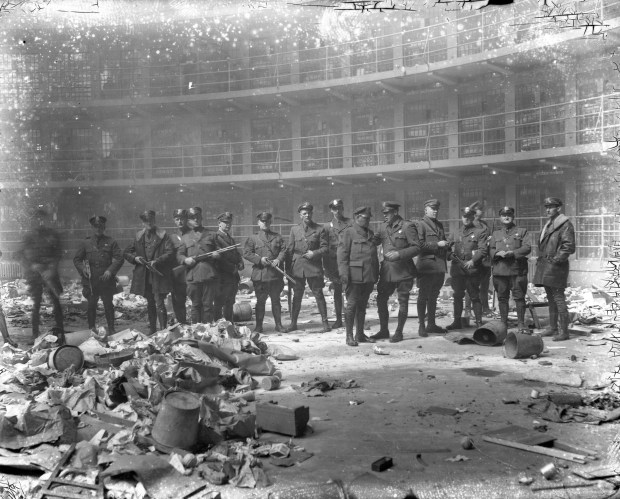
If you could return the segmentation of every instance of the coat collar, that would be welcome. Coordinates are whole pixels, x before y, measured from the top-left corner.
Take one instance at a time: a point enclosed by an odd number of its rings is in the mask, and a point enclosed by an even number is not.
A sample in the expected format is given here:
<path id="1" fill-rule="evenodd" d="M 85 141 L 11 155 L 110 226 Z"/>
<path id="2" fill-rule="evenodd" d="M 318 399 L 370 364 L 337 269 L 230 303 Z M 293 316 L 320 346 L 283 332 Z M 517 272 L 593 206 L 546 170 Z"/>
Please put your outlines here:
<path id="1" fill-rule="evenodd" d="M 399 230 L 402 229 L 403 224 L 404 220 L 399 214 L 394 220 L 391 225 L 386 223 L 386 228 L 391 231 L 394 232 Z"/>
<path id="2" fill-rule="evenodd" d="M 159 239 L 163 239 L 164 235 L 165 235 L 165 231 L 164 229 L 156 228 L 155 233 L 155 234 Z M 137 232 L 137 239 L 140 239 L 145 236 L 146 230 L 144 228 Z"/>
<path id="3" fill-rule="evenodd" d="M 558 216 L 553 219 L 549 225 L 546 225 L 545 233 L 543 239 L 547 238 L 553 232 L 561 228 L 561 226 L 565 224 L 568 220 L 567 216 L 563 214 L 559 214 Z"/>

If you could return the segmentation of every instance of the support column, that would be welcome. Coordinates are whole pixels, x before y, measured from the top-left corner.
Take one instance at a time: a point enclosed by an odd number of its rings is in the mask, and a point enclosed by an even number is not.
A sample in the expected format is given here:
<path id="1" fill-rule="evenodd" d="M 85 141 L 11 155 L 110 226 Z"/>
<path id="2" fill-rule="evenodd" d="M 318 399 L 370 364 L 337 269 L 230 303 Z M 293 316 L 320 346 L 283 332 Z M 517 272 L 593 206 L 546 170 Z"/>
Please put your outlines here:
<path id="1" fill-rule="evenodd" d="M 343 113 L 342 123 L 343 141 L 343 168 L 352 168 L 353 163 L 352 162 L 352 126 L 351 113 L 350 109 L 345 113 Z"/>
<path id="2" fill-rule="evenodd" d="M 241 132 L 242 147 L 243 165 L 243 174 L 252 174 L 252 166 L 251 143 L 251 123 L 249 118 L 245 118 L 242 123 Z"/>
<path id="3" fill-rule="evenodd" d="M 577 190 L 576 185 L 577 183 L 575 179 L 567 179 L 564 184 L 565 188 L 564 198 L 564 206 L 563 210 L 566 216 L 571 217 L 577 216 Z"/>
<path id="4" fill-rule="evenodd" d="M 447 87 L 445 97 L 447 102 L 448 116 L 448 122 L 446 126 L 446 132 L 448 135 L 449 159 L 459 159 L 459 146 L 458 123 L 458 92 L 456 91 L 456 87 Z"/>
<path id="5" fill-rule="evenodd" d="M 517 189 L 515 181 L 517 177 L 506 178 L 505 189 L 505 204 L 510 207 L 514 207 L 516 210 L 517 193 Z M 517 218 L 518 217 L 519 213 L 516 213 Z"/>
<path id="6" fill-rule="evenodd" d="M 290 113 L 292 136 L 292 171 L 301 171 L 301 125 L 300 108 L 290 108 L 291 115 Z"/>
<path id="7" fill-rule="evenodd" d="M 404 100 L 402 97 L 394 98 L 394 164 L 401 164 L 405 162 L 404 157 L 404 105 Z"/>
<path id="8" fill-rule="evenodd" d="M 461 218 L 460 213 L 460 202 L 459 189 L 460 181 L 456 180 L 454 183 L 450 183 L 448 188 L 449 200 L 449 205 L 443 213 L 447 213 L 448 217 L 450 220 L 448 230 L 453 236 L 458 230 Z"/>
<path id="9" fill-rule="evenodd" d="M 567 147 L 577 145 L 577 106 L 576 101 L 578 97 L 575 74 L 569 71 L 565 76 L 565 94 L 564 101 L 567 103 L 566 108 L 564 124 L 565 128 L 565 146 Z"/>
<path id="10" fill-rule="evenodd" d="M 144 144 L 144 178 L 148 179 L 153 177 L 153 171 L 152 148 L 152 140 L 151 136 L 152 132 L 151 122 L 144 122 L 145 133 L 144 135 L 145 139 Z"/>
<path id="11" fill-rule="evenodd" d="M 510 154 L 515 152 L 516 146 L 515 142 L 516 138 L 515 127 L 515 99 L 516 97 L 514 81 L 509 78 L 505 77 L 503 82 L 504 92 L 505 125 L 505 153 Z"/>

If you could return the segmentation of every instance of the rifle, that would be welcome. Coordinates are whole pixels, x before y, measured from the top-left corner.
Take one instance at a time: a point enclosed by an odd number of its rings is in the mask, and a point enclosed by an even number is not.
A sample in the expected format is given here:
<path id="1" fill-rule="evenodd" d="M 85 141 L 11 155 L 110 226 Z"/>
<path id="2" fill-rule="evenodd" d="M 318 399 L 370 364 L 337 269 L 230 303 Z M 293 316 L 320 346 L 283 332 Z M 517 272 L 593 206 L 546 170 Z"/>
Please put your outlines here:
<path id="1" fill-rule="evenodd" d="M 283 270 L 278 267 L 279 266 L 273 265 L 273 261 L 269 260 L 268 261 L 272 267 L 273 268 L 280 273 L 286 278 L 294 285 L 296 285 L 296 281 L 287 273 Z"/>
<path id="2" fill-rule="evenodd" d="M 204 253 L 191 257 L 197 262 L 201 261 L 209 257 L 228 251 L 232 250 L 240 246 L 240 243 L 215 250 L 210 252 Z M 180 267 L 184 267 L 184 264 L 183 264 L 173 268 L 173 272 L 176 272 L 182 268 Z"/>
<path id="3" fill-rule="evenodd" d="M 461 269 L 462 270 L 466 273 L 468 273 L 469 269 L 465 268 L 465 262 L 459 257 L 456 254 L 452 249 L 456 242 L 454 241 L 450 241 L 449 243 L 449 247 L 451 251 L 451 259 L 457 263 Z"/>
<path id="4" fill-rule="evenodd" d="M 287 299 L 289 311 L 289 316 L 292 321 L 293 314 L 292 307 L 292 296 L 290 283 L 288 283 L 287 286 Z M 287 260 L 284 264 L 285 265 L 285 269 L 286 268 L 290 267 L 290 264 Z"/>
<path id="5" fill-rule="evenodd" d="M 140 264 L 144 265 L 146 269 L 153 273 L 155 273 L 162 277 L 165 275 L 158 270 L 151 264 L 148 261 L 144 260 L 144 263 L 137 262 Z"/>
<path id="6" fill-rule="evenodd" d="M 87 260 L 83 260 L 84 271 L 84 275 L 87 277 L 91 294 L 91 296 L 93 295 L 92 276 L 92 274 L 89 261 Z"/>

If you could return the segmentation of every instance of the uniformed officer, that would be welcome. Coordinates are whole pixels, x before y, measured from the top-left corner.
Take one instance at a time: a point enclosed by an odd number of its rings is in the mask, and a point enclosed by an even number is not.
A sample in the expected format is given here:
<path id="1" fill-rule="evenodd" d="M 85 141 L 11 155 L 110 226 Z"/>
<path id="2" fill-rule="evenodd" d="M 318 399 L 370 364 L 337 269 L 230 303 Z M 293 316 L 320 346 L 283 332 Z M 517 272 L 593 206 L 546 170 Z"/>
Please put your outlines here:
<path id="1" fill-rule="evenodd" d="M 417 264 L 417 283 L 419 290 L 417 305 L 419 324 L 418 336 L 425 337 L 430 333 L 442 334 L 446 331 L 435 324 L 437 300 L 445 279 L 445 275 L 447 268 L 446 258 L 449 244 L 446 238 L 442 223 L 436 219 L 441 203 L 436 199 L 430 199 L 425 202 L 424 217 L 416 223 L 420 248 Z"/>
<path id="2" fill-rule="evenodd" d="M 171 240 L 166 231 L 157 227 L 156 222 L 156 213 L 152 210 L 146 210 L 138 216 L 142 222 L 143 228 L 137 232 L 134 239 L 123 252 L 124 258 L 130 263 L 135 265 L 131 285 L 130 292 L 144 297 L 147 301 L 147 307 L 150 334 L 157 332 L 157 320 L 161 329 L 167 328 L 167 312 L 165 304 L 165 298 L 172 288 L 172 269 L 174 262 L 174 247 Z"/>
<path id="3" fill-rule="evenodd" d="M 509 297 L 511 292 L 515 302 L 518 322 L 518 331 L 527 332 L 525 325 L 525 319 L 528 265 L 527 255 L 529 255 L 531 250 L 527 229 L 518 227 L 514 223 L 515 210 L 511 207 L 505 206 L 499 212 L 502 228 L 493 232 L 489 246 L 490 256 L 493 263 L 493 282 L 497 294 L 501 321 L 507 327 L 509 308 Z"/>
<path id="4" fill-rule="evenodd" d="M 365 336 L 364 329 L 366 310 L 369 297 L 379 276 L 379 265 L 376 246 L 377 240 L 369 226 L 370 219 L 372 215 L 370 207 L 361 207 L 354 210 L 354 225 L 343 231 L 337 254 L 339 272 L 345 291 L 347 300 L 345 316 L 346 332 L 346 344 L 350 346 L 356 346 L 360 343 L 367 342 L 374 342 L 374 340 Z M 356 322 L 356 336 L 353 338 L 353 327 Z"/>
<path id="5" fill-rule="evenodd" d="M 329 245 L 328 252 L 323 259 L 323 267 L 325 274 L 332 284 L 333 288 L 334 306 L 335 310 L 336 320 L 331 326 L 333 328 L 339 328 L 343 327 L 342 319 L 343 299 L 342 295 L 343 287 L 338 274 L 337 254 L 337 250 L 340 237 L 344 230 L 352 226 L 353 223 L 351 219 L 344 216 L 344 205 L 342 199 L 334 199 L 329 204 L 329 208 L 333 215 L 333 219 L 329 222 L 325 224 L 325 228 L 328 232 L 329 238 Z"/>
<path id="6" fill-rule="evenodd" d="M 186 273 L 185 266 L 180 265 L 174 267 L 172 278 L 172 288 L 171 297 L 172 305 L 176 320 L 182 324 L 187 324 L 187 313 L 186 309 L 187 291 Z M 191 230 L 187 224 L 187 209 L 175 209 L 173 213 L 174 222 L 178 230 L 169 234 L 174 247 L 174 258 L 176 263 L 178 250 L 182 242 L 182 237 Z"/>
<path id="7" fill-rule="evenodd" d="M 233 308 L 239 286 L 240 278 L 239 271 L 244 269 L 244 265 L 243 260 L 240 252 L 236 248 L 221 253 L 217 265 L 219 276 L 219 283 L 220 287 L 215 299 L 215 321 L 223 317 L 228 321 L 233 322 Z M 218 231 L 214 233 L 214 240 L 216 249 L 220 249 L 235 245 L 236 243 L 234 239 L 230 234 L 232 226 L 233 216 L 232 212 L 225 212 L 217 216 L 218 224 Z"/>
<path id="8" fill-rule="evenodd" d="M 563 341 L 569 339 L 568 327 L 570 320 L 565 295 L 565 288 L 567 287 L 569 271 L 569 256 L 575 252 L 575 235 L 573 225 L 565 215 L 561 213 L 562 202 L 559 198 L 549 197 L 544 200 L 544 204 L 548 219 L 541 233 L 538 245 L 538 257 L 533 282 L 536 287 L 544 286 L 549 304 L 550 327 L 541 335 L 546 336 L 553 336 L 553 341 Z M 558 333 L 558 320 L 560 329 Z"/>
<path id="9" fill-rule="evenodd" d="M 285 261 L 286 253 L 286 245 L 282 236 L 278 233 L 271 231 L 272 213 L 262 212 L 257 215 L 258 232 L 247 239 L 244 246 L 243 257 L 253 264 L 251 279 L 253 283 L 257 301 L 255 307 L 256 323 L 254 332 L 263 333 L 263 324 L 266 300 L 270 298 L 272 311 L 275 323 L 275 331 L 279 332 L 283 330 L 281 319 L 281 307 L 280 296 L 284 286 L 282 275 L 275 267 L 280 268 Z"/>
<path id="10" fill-rule="evenodd" d="M 177 262 L 186 266 L 187 291 L 192 303 L 191 318 L 193 324 L 213 322 L 215 315 L 215 306 L 214 301 L 219 288 L 219 275 L 216 264 L 221 255 L 215 255 L 204 257 L 199 255 L 215 251 L 216 247 L 213 233 L 207 230 L 202 224 L 202 209 L 198 207 L 188 208 L 188 225 L 191 230 L 182 236 L 182 241 L 177 253 Z"/>
<path id="11" fill-rule="evenodd" d="M 488 222 L 483 219 L 484 213 L 483 211 L 484 203 L 480 201 L 476 201 L 469 206 L 475 212 L 474 225 L 478 228 L 485 229 L 488 235 L 487 244 L 487 254 L 483 260 L 480 269 L 480 299 L 482 307 L 482 311 L 483 315 L 489 316 L 492 312 L 489 306 L 489 291 L 492 269 L 492 264 L 489 249 L 489 240 L 493 232 L 489 226 Z"/>
<path id="12" fill-rule="evenodd" d="M 416 273 L 416 268 L 412 258 L 420 252 L 420 247 L 415 224 L 404 220 L 398 213 L 400 205 L 392 201 L 387 201 L 382 203 L 384 222 L 379 228 L 377 236 L 382 246 L 383 258 L 381 264 L 379 281 L 377 287 L 377 305 L 380 324 L 380 331 L 371 337 L 376 340 L 389 338 L 389 342 L 398 342 L 403 340 L 403 329 L 408 316 L 408 305 L 410 292 L 413 286 Z M 388 299 L 395 290 L 397 292 L 399 305 L 398 322 L 394 335 L 390 338 L 388 326 L 389 316 Z"/>
<path id="13" fill-rule="evenodd" d="M 474 225 L 475 212 L 468 207 L 462 209 L 462 226 L 454 239 L 454 245 L 449 256 L 452 261 L 450 269 L 451 281 L 453 292 L 453 298 L 454 318 L 452 323 L 446 327 L 447 331 L 462 328 L 461 318 L 463 310 L 463 300 L 466 290 L 471 299 L 477 328 L 482 325 L 482 306 L 480 300 L 480 282 L 482 262 L 487 252 L 487 240 L 488 234 L 486 229 L 479 228 Z"/>
<path id="14" fill-rule="evenodd" d="M 313 207 L 308 201 L 298 205 L 298 212 L 301 220 L 300 224 L 291 228 L 287 250 L 288 255 L 292 259 L 291 266 L 291 273 L 296 282 L 292 304 L 291 319 L 287 332 L 297 330 L 297 320 L 300 312 L 306 281 L 314 296 L 321 316 L 323 327 L 323 333 L 331 330 L 327 317 L 327 309 L 323 289 L 324 283 L 322 265 L 322 258 L 328 251 L 329 237 L 325 228 L 312 220 L 313 212 Z"/>
<path id="15" fill-rule="evenodd" d="M 40 335 L 40 308 L 44 289 L 47 290 L 53 304 L 53 312 L 55 324 L 59 334 L 64 333 L 63 320 L 63 313 L 60 301 L 60 296 L 63 290 L 58 271 L 58 266 L 62 256 L 62 249 L 60 236 L 56 230 L 45 226 L 48 215 L 46 211 L 40 208 L 33 211 L 31 219 L 32 229 L 26 233 L 16 253 L 17 259 L 22 264 L 23 274 L 33 299 L 33 305 L 31 315 L 33 339 Z"/>
<path id="16" fill-rule="evenodd" d="M 106 227 L 107 219 L 102 216 L 94 216 L 88 219 L 93 229 L 93 235 L 86 238 L 81 244 L 74 255 L 73 263 L 81 277 L 83 289 L 82 294 L 88 301 L 87 319 L 89 329 L 94 330 L 96 325 L 96 316 L 99 297 L 102 301 L 109 335 L 115 334 L 113 297 L 116 289 L 116 275 L 122 266 L 124 261 L 121 248 L 113 238 L 104 234 Z"/>

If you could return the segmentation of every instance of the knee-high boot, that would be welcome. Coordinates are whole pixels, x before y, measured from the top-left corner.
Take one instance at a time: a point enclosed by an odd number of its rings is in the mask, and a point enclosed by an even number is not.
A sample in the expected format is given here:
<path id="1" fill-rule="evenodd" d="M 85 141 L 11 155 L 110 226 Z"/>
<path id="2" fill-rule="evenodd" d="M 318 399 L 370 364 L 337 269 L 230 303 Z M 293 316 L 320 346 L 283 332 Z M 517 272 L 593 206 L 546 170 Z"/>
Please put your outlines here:
<path id="1" fill-rule="evenodd" d="M 389 322 L 389 312 L 386 299 L 386 301 L 381 303 L 377 302 L 377 309 L 379 317 L 380 327 L 379 331 L 375 334 L 370 337 L 375 340 L 388 339 L 390 337 L 388 324 Z"/>
<path id="2" fill-rule="evenodd" d="M 519 301 L 517 302 L 516 303 L 516 309 L 518 324 L 518 326 L 517 326 L 519 330 L 524 330 L 526 329 L 525 322 L 525 316 L 526 306 L 525 302 Z"/>
<path id="3" fill-rule="evenodd" d="M 462 300 L 454 300 L 453 307 L 453 322 L 446 327 L 447 330 L 454 330 L 462 328 L 462 323 L 461 318 L 463 311 L 463 304 Z"/>
<path id="4" fill-rule="evenodd" d="M 115 334 L 115 326 L 114 307 L 111 305 L 105 306 L 105 303 L 104 305 L 104 309 L 106 321 L 108 328 L 108 335 L 112 335 Z"/>
<path id="5" fill-rule="evenodd" d="M 476 329 L 482 326 L 482 303 L 480 302 L 474 302 L 473 301 L 472 306 L 474 312 L 476 325 Z"/>
<path id="6" fill-rule="evenodd" d="M 559 333 L 553 337 L 553 341 L 564 341 L 569 339 L 569 333 L 568 329 L 570 321 L 569 313 L 559 313 Z"/>
<path id="7" fill-rule="evenodd" d="M 298 300 L 295 296 L 292 303 L 291 317 L 291 321 L 288 327 L 284 331 L 285 333 L 297 330 L 297 322 L 298 318 L 301 308 L 301 298 Z"/>
<path id="8" fill-rule="evenodd" d="M 353 328 L 356 315 L 356 310 L 351 307 L 347 307 L 344 314 L 345 318 L 346 338 L 346 344 L 349 346 L 358 346 L 358 342 L 355 339 L 353 335 Z"/>
<path id="9" fill-rule="evenodd" d="M 329 324 L 327 317 L 327 307 L 324 295 L 322 293 L 315 295 L 316 302 L 321 316 L 323 327 L 322 332 L 327 332 L 331 331 L 331 327 Z"/>
<path id="10" fill-rule="evenodd" d="M 255 318 L 256 316 L 254 332 L 261 333 L 263 332 L 263 324 L 265 312 L 265 303 L 256 303 L 255 310 Z M 274 313 L 274 319 L 275 317 L 275 310 Z"/>
<path id="11" fill-rule="evenodd" d="M 508 302 L 507 302 L 501 301 L 503 302 L 499 302 L 499 306 L 500 318 L 501 321 L 507 328 L 509 310 L 509 306 Z"/>
<path id="12" fill-rule="evenodd" d="M 272 313 L 274 318 L 275 326 L 275 331 L 278 332 L 282 332 L 283 328 L 281 318 L 281 307 L 279 302 L 275 303 L 277 304 L 272 303 Z"/>
<path id="13" fill-rule="evenodd" d="M 364 326 L 366 311 L 363 307 L 358 304 L 356 312 L 356 336 L 355 338 L 358 343 L 373 343 L 375 342 L 374 338 L 367 337 L 364 333 Z"/>
<path id="14" fill-rule="evenodd" d="M 417 304 L 418 319 L 419 323 L 418 330 L 418 335 L 421 337 L 427 337 L 428 333 L 426 330 L 425 320 L 426 308 L 427 304 L 426 300 L 422 300 L 418 299 Z"/>
<path id="15" fill-rule="evenodd" d="M 404 326 L 406 322 L 408 315 L 408 308 L 401 307 L 399 310 L 397 327 L 395 331 L 395 334 L 391 337 L 389 341 L 393 343 L 399 342 L 403 340 L 403 334 Z"/>

